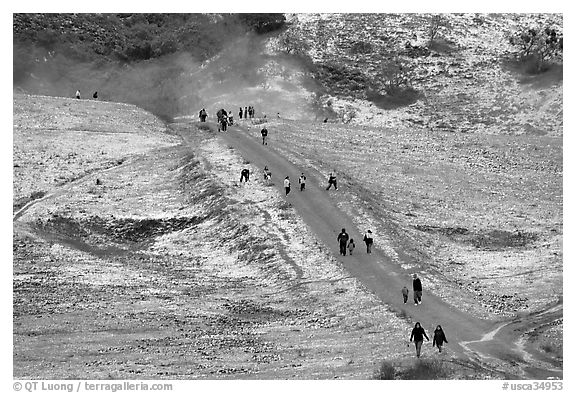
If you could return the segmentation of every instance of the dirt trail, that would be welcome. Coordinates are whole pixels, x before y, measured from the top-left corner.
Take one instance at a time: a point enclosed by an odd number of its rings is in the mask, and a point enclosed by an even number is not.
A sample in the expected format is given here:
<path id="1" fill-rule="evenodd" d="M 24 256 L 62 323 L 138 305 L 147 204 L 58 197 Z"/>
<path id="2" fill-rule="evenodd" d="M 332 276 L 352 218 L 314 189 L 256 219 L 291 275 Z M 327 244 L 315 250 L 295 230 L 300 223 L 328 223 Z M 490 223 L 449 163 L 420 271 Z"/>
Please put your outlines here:
<path id="1" fill-rule="evenodd" d="M 413 302 L 403 303 L 400 290 L 404 284 L 411 290 L 411 270 L 406 270 L 391 260 L 375 246 L 372 254 L 366 254 L 363 244 L 361 232 L 367 228 L 355 228 L 352 219 L 339 209 L 331 194 L 339 192 L 334 190 L 326 191 L 326 180 L 319 173 L 306 170 L 307 188 L 304 192 L 300 192 L 296 179 L 304 169 L 294 165 L 274 150 L 273 142 L 266 146 L 262 145 L 257 129 L 248 130 L 240 125 L 230 127 L 229 132 L 218 133 L 221 138 L 236 149 L 252 164 L 260 168 L 267 165 L 273 175 L 274 186 L 284 195 L 283 180 L 286 175 L 290 176 L 292 190 L 286 198 L 320 240 L 333 250 L 334 255 L 340 260 L 348 271 L 394 310 L 403 311 L 414 321 L 419 321 L 425 326 L 434 326 L 440 323 L 448 335 L 449 347 L 457 356 L 479 362 L 491 359 L 517 364 L 522 363 L 523 374 L 510 377 L 542 379 L 549 377 L 562 377 L 562 370 L 546 361 L 540 353 L 533 354 L 541 361 L 528 363 L 532 358 L 527 348 L 522 348 L 515 343 L 531 324 L 530 316 L 503 323 L 482 320 L 461 311 L 444 302 L 438 297 L 426 291 L 426 282 L 423 283 L 423 304 L 414 307 Z M 352 238 L 357 239 L 357 248 L 354 256 L 342 256 L 338 254 L 337 236 L 341 228 L 345 228 Z M 431 338 L 432 331 L 426 331 Z M 560 304 L 559 313 L 563 312 Z"/>

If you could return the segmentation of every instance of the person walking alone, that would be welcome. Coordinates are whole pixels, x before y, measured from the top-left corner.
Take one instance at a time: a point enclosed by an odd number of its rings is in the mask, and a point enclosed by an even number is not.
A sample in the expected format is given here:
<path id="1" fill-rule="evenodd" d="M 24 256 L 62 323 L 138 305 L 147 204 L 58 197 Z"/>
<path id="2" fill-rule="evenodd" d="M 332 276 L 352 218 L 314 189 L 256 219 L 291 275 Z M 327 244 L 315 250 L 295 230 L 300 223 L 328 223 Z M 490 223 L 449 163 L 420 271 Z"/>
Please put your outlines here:
<path id="1" fill-rule="evenodd" d="M 334 187 L 337 191 L 337 182 L 335 172 L 330 172 L 329 175 L 328 184 L 328 188 L 327 186 L 326 190 L 329 190 L 333 184 L 334 186 Z"/>
<path id="2" fill-rule="evenodd" d="M 249 180 L 249 169 L 245 168 L 241 171 L 241 175 L 240 182 L 241 184 L 243 180 L 246 182 L 250 181 Z"/>
<path id="3" fill-rule="evenodd" d="M 262 139 L 262 143 L 263 145 L 267 145 L 267 143 L 266 139 L 268 135 L 268 131 L 266 127 L 264 125 L 264 127 L 261 131 Z"/>
<path id="4" fill-rule="evenodd" d="M 199 117 L 201 122 L 206 122 L 207 113 L 206 112 L 205 108 L 203 108 L 199 113 Z"/>
<path id="5" fill-rule="evenodd" d="M 304 191 L 305 190 L 306 178 L 306 177 L 303 172 L 299 178 L 300 190 L 300 191 Z"/>
<path id="6" fill-rule="evenodd" d="M 373 243 L 373 236 L 371 230 L 368 230 L 365 234 L 363 240 L 365 242 L 367 249 L 367 253 L 371 255 L 371 251 Z"/>
<path id="7" fill-rule="evenodd" d="M 284 180 L 284 186 L 286 194 L 286 197 L 290 192 L 290 183 L 289 176 L 286 176 Z"/>
<path id="8" fill-rule="evenodd" d="M 422 284 L 416 273 L 414 273 L 413 276 L 413 281 L 414 303 L 416 307 L 418 304 L 422 303 Z"/>
<path id="9" fill-rule="evenodd" d="M 426 334 L 424 330 L 421 326 L 420 322 L 416 322 L 415 326 L 412 331 L 410 338 L 410 343 L 414 338 L 414 340 L 416 351 L 417 358 L 420 358 L 422 344 L 423 342 L 423 338 L 426 337 L 426 340 L 429 341 L 429 339 Z"/>
<path id="10" fill-rule="evenodd" d="M 435 346 L 438 348 L 439 352 L 443 352 L 442 351 L 443 342 L 448 343 L 442 328 L 439 324 L 434 331 L 433 342 L 433 347 Z"/>
<path id="11" fill-rule="evenodd" d="M 345 228 L 342 228 L 342 232 L 338 235 L 337 239 L 338 243 L 339 241 L 340 255 L 346 256 L 346 249 L 349 238 L 349 236 L 346 232 Z"/>
<path id="12" fill-rule="evenodd" d="M 265 184 L 269 184 L 272 175 L 270 170 L 269 170 L 267 166 L 265 166 L 263 170 L 263 175 Z"/>

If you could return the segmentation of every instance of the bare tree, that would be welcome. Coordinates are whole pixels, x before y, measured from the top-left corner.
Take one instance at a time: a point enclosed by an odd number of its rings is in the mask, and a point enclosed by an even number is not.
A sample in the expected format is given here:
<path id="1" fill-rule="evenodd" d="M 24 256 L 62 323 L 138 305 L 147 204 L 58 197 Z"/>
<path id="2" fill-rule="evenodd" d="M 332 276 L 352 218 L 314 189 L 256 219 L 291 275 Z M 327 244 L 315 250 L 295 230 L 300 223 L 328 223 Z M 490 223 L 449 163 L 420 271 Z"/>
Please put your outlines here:
<path id="1" fill-rule="evenodd" d="M 430 18 L 429 23 L 428 31 L 429 45 L 436 39 L 438 35 L 441 30 L 448 30 L 451 28 L 451 24 L 445 16 L 441 14 L 435 14 Z"/>
<path id="2" fill-rule="evenodd" d="M 387 94 L 392 95 L 406 88 L 411 87 L 413 76 L 413 68 L 409 65 L 397 58 L 392 61 L 385 63 L 381 68 L 379 78 L 383 83 L 383 89 Z"/>

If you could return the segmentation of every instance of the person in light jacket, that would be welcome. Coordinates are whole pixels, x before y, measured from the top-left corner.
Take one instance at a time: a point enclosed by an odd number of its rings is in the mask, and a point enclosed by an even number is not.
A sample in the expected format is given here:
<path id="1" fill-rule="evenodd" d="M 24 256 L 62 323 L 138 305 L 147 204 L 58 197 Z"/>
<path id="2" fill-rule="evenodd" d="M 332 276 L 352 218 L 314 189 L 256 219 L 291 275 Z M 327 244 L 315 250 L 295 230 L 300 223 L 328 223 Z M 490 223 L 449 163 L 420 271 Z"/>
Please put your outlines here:
<path id="1" fill-rule="evenodd" d="M 365 234 L 363 240 L 365 242 L 367 249 L 367 253 L 371 255 L 371 251 L 373 243 L 373 236 L 371 230 L 368 230 Z"/>
<path id="2" fill-rule="evenodd" d="M 289 176 L 286 176 L 284 180 L 284 186 L 286 194 L 287 196 L 290 192 L 290 183 Z"/>

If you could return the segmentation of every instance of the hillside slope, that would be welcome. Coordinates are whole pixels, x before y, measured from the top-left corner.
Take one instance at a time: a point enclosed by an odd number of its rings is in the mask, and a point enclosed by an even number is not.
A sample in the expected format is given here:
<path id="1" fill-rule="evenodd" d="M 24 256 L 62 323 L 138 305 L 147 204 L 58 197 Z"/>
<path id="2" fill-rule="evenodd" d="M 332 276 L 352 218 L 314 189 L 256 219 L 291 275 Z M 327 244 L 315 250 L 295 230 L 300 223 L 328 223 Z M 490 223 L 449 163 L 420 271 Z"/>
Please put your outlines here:
<path id="1" fill-rule="evenodd" d="M 97 46 L 104 34 L 119 36 L 119 47 L 141 45 L 163 48 L 161 44 L 176 40 L 182 44 L 146 60 L 123 64 L 70 58 L 65 50 L 39 52 L 18 43 L 14 55 L 16 89 L 23 92 L 57 96 L 72 96 L 78 88 L 87 96 L 98 90 L 102 99 L 136 104 L 166 118 L 196 114 L 204 106 L 212 116 L 221 107 L 236 113 L 239 106 L 254 105 L 261 116 L 322 121 L 325 117 L 332 121 L 395 128 L 499 134 L 562 136 L 562 65 L 556 65 L 542 75 L 527 75 L 510 59 L 513 49 L 508 42 L 507 35 L 519 28 L 527 26 L 553 26 L 562 31 L 562 16 L 557 14 L 444 14 L 452 28 L 442 30 L 432 43 L 427 42 L 430 14 L 287 14 L 287 28 L 264 34 L 255 34 L 211 15 L 194 15 L 175 24 L 170 32 L 171 23 L 142 25 L 137 23 L 113 24 L 114 31 L 102 31 L 95 28 L 97 20 L 82 19 L 82 23 L 89 23 L 85 29 L 75 26 L 68 39 L 80 39 Z M 416 93 L 399 103 L 384 94 L 382 75 L 386 66 L 400 61 L 410 70 L 410 82 Z M 15 27 L 19 37 L 25 36 L 27 24 L 16 18 Z M 53 23 L 68 23 L 68 19 L 62 17 Z M 191 49 L 203 50 L 202 55 Z"/>
<path id="2" fill-rule="evenodd" d="M 494 134 L 528 134 L 562 136 L 562 68 L 554 68 L 543 75 L 535 76 L 526 75 L 509 64 L 513 49 L 507 39 L 508 34 L 526 26 L 552 26 L 562 29 L 562 16 L 554 14 L 448 14 L 444 16 L 452 28 L 442 30 L 432 46 L 428 41 L 431 14 L 307 14 L 293 16 L 288 33 L 305 42 L 306 52 L 316 64 L 337 66 L 344 77 L 351 78 L 355 72 L 369 80 L 382 81 L 378 76 L 386 64 L 401 61 L 411 70 L 412 87 L 422 94 L 417 101 L 405 108 L 387 110 L 378 108 L 378 101 L 370 102 L 366 96 L 368 89 L 362 78 L 355 86 L 351 80 L 345 81 L 339 95 L 327 95 L 322 97 L 323 102 L 334 110 L 342 120 L 375 126 L 436 129 L 440 131 L 475 132 Z"/>

